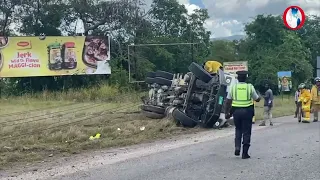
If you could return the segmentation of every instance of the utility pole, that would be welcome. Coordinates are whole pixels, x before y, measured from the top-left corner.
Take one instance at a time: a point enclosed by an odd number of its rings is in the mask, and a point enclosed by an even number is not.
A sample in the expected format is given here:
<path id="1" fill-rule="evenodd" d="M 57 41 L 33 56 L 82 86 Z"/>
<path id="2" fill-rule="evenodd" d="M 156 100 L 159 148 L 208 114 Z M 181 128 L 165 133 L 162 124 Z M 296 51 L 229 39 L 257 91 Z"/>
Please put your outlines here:
<path id="1" fill-rule="evenodd" d="M 320 56 L 317 56 L 317 72 L 316 73 L 317 77 L 320 77 Z"/>

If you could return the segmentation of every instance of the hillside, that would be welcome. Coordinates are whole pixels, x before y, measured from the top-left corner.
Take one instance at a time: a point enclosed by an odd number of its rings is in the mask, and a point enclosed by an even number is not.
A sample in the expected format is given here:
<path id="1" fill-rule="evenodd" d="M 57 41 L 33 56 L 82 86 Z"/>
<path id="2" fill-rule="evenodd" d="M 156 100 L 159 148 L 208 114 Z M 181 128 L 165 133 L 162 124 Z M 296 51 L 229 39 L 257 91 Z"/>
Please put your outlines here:
<path id="1" fill-rule="evenodd" d="M 211 41 L 220 40 L 226 40 L 230 41 L 243 39 L 245 36 L 243 35 L 235 35 L 231 36 L 225 37 L 211 38 Z"/>

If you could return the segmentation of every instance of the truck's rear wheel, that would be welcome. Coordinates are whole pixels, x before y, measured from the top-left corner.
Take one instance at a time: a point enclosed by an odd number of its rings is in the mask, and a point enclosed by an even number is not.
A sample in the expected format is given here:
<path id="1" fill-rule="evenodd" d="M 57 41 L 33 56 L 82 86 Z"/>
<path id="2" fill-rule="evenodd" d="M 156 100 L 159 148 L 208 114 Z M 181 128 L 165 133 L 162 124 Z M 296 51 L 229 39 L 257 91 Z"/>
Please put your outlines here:
<path id="1" fill-rule="evenodd" d="M 193 62 L 194 63 L 191 63 L 188 69 L 199 79 L 204 82 L 207 83 L 212 79 L 212 76 L 204 69 L 199 65 L 198 64 Z"/>
<path id="2" fill-rule="evenodd" d="M 159 71 L 159 70 L 155 72 L 155 77 L 160 77 L 165 79 L 172 80 L 174 75 L 171 73 L 163 71 Z"/>
<path id="3" fill-rule="evenodd" d="M 165 116 L 166 115 L 153 112 L 147 111 L 142 110 L 142 114 L 147 117 L 151 119 L 161 119 L 165 117 Z"/>
<path id="4" fill-rule="evenodd" d="M 165 108 L 157 106 L 149 105 L 143 105 L 142 104 L 141 109 L 145 111 L 154 112 L 160 114 L 165 114 Z"/>
<path id="5" fill-rule="evenodd" d="M 157 84 L 162 85 L 171 86 L 172 82 L 173 81 L 163 78 L 159 77 L 155 77 L 157 78 L 154 78 L 154 82 Z"/>
<path id="6" fill-rule="evenodd" d="M 155 82 L 155 78 L 147 77 L 145 80 L 146 83 L 149 84 L 154 84 Z"/>
<path id="7" fill-rule="evenodd" d="M 185 113 L 178 109 L 176 109 L 174 110 L 172 115 L 175 120 L 180 122 L 184 127 L 188 127 L 192 128 L 196 126 L 197 124 L 197 122 L 193 119 L 186 115 Z"/>

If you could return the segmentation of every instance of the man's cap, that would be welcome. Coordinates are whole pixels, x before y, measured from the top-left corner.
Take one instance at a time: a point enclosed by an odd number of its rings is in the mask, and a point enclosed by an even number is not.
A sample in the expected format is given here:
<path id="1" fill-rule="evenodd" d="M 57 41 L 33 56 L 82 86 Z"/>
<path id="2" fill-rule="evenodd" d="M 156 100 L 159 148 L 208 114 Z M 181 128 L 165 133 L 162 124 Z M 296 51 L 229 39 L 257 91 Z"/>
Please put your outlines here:
<path id="1" fill-rule="evenodd" d="M 248 75 L 248 71 L 237 71 L 236 74 L 239 75 Z"/>

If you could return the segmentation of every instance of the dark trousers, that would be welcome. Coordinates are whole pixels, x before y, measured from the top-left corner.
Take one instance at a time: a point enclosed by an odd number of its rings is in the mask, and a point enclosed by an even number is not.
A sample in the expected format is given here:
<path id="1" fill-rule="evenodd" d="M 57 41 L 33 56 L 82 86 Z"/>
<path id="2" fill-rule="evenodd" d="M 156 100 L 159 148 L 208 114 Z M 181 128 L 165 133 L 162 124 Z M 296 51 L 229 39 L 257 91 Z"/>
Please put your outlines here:
<path id="1" fill-rule="evenodd" d="M 234 108 L 233 116 L 234 120 L 235 128 L 235 145 L 236 149 L 239 149 L 241 146 L 241 141 L 244 146 L 250 146 L 251 139 L 252 123 L 252 119 L 254 115 L 254 107 L 252 106 L 244 108 Z"/>

